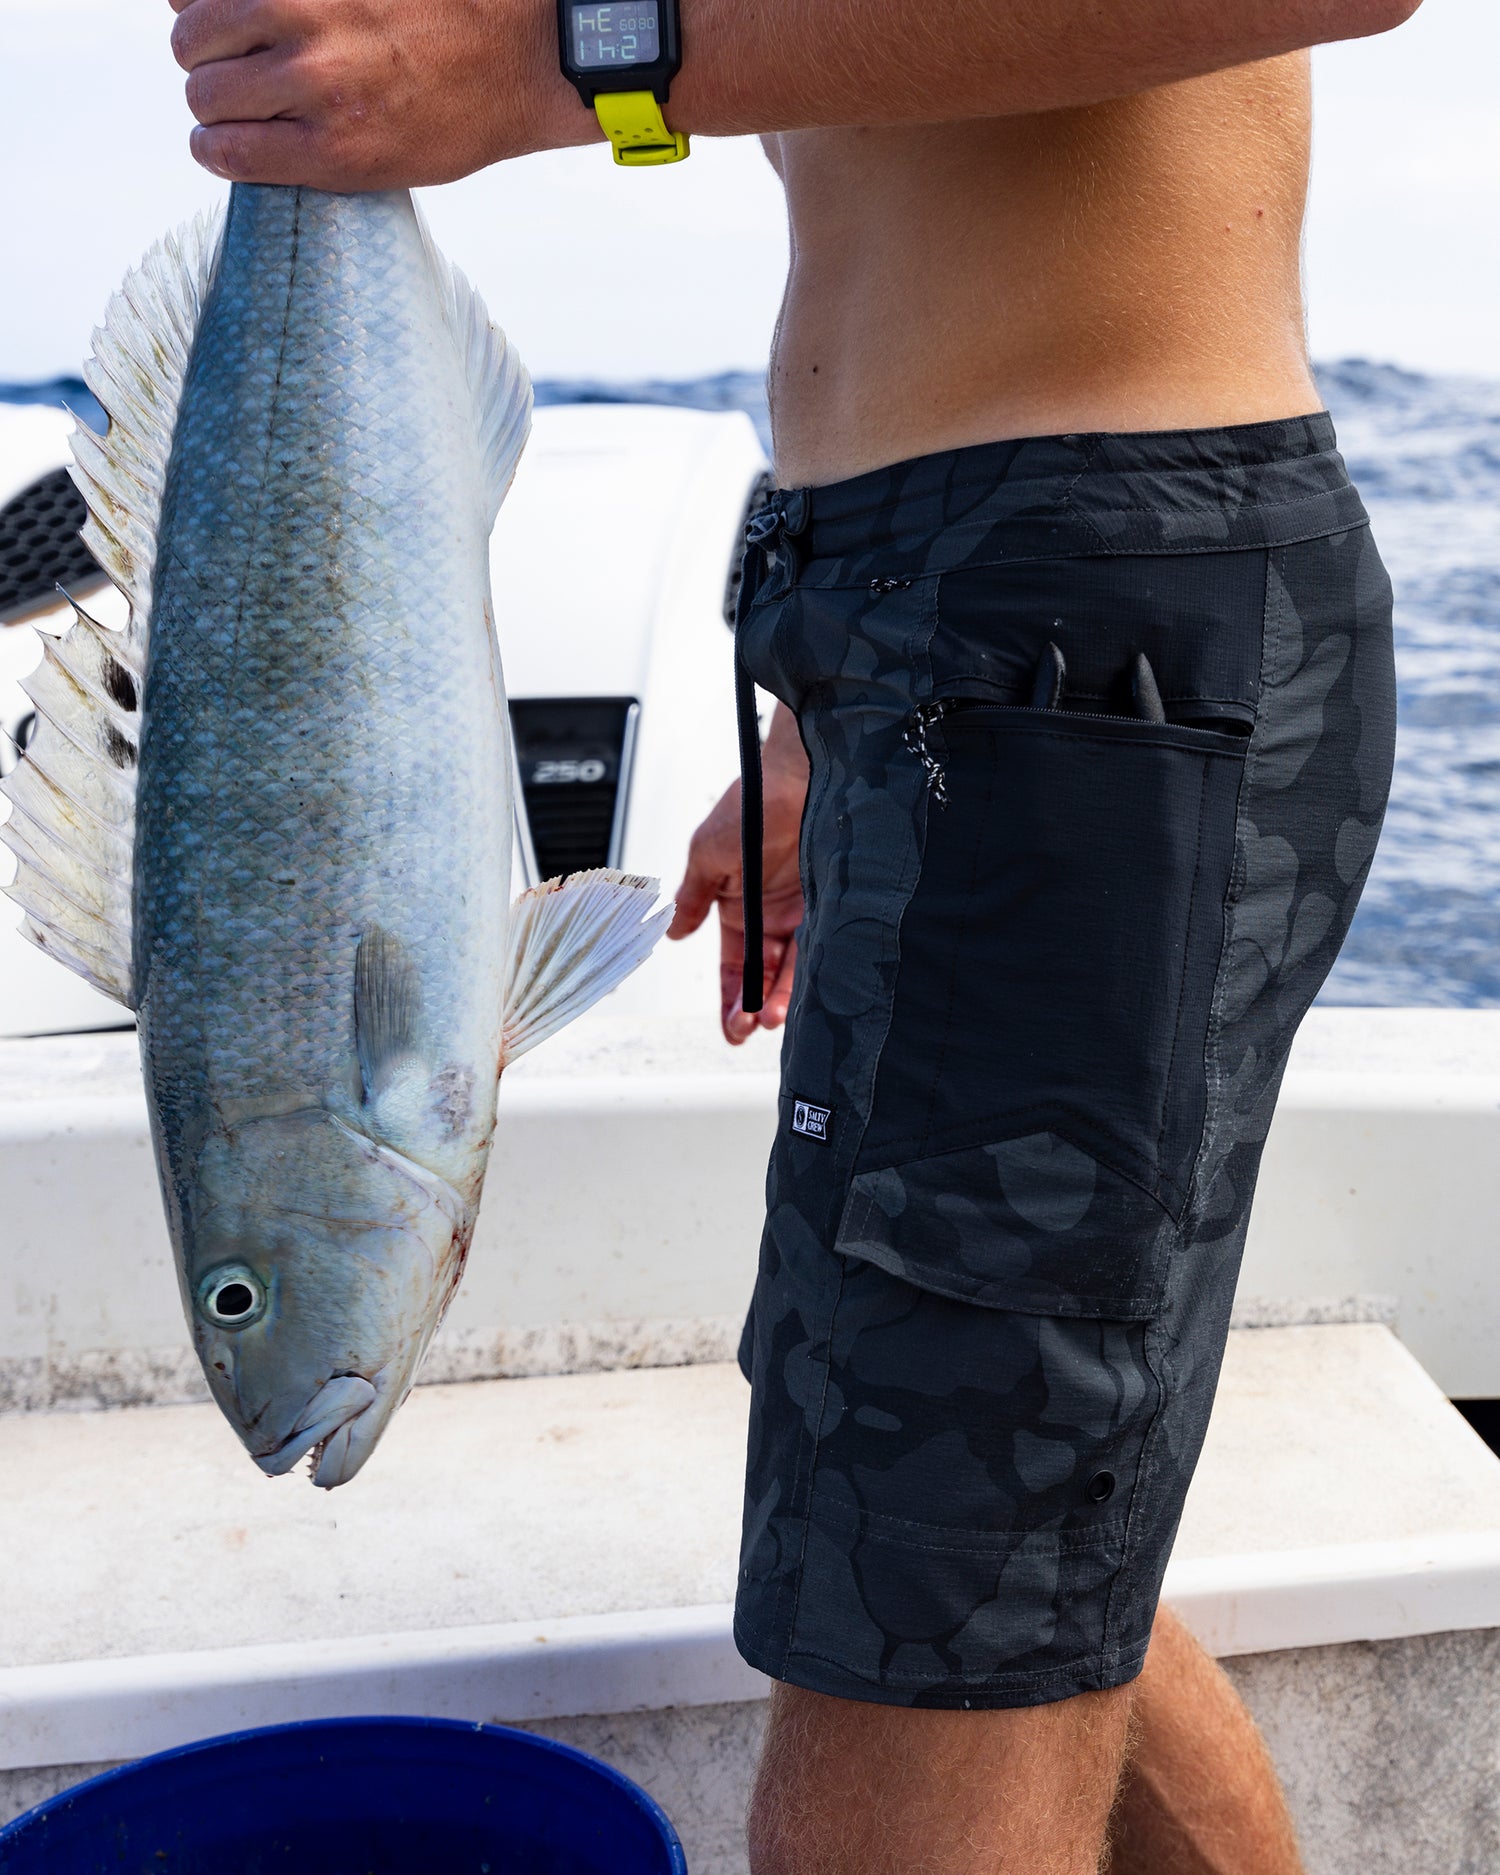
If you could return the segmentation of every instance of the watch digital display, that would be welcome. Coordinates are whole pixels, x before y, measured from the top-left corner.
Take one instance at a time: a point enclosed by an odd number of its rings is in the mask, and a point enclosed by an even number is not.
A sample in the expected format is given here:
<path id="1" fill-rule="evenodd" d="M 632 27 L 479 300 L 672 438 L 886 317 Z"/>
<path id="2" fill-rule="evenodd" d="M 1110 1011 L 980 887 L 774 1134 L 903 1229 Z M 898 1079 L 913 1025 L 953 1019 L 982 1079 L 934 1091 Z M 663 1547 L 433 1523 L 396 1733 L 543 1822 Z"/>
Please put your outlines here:
<path id="1" fill-rule="evenodd" d="M 580 71 L 654 63 L 661 58 L 660 0 L 614 0 L 609 4 L 596 4 L 589 0 L 579 5 L 576 1 L 569 8 L 573 62 Z"/>

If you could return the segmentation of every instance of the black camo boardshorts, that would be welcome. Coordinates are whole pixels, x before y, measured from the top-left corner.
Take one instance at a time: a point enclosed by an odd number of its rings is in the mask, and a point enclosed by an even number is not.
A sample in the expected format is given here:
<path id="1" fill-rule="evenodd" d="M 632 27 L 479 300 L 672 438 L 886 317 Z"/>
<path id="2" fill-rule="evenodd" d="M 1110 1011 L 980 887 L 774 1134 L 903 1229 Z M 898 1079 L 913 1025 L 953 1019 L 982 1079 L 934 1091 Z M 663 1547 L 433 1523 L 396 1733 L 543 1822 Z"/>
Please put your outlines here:
<path id="1" fill-rule="evenodd" d="M 1338 953 L 1374 852 L 1390 785 L 1395 715 L 1390 586 L 1325 415 L 1214 431 L 1037 439 L 959 450 L 819 489 L 776 492 L 752 526 L 737 638 L 742 665 L 797 713 L 812 769 L 800 852 L 806 903 L 757 1287 L 740 1357 L 754 1389 L 736 1638 L 746 1659 L 773 1677 L 827 1694 L 921 1707 L 1021 1707 L 1126 1682 L 1140 1670 L 1172 1541 L 1211 1410 L 1259 1160 L 1292 1036 Z"/>

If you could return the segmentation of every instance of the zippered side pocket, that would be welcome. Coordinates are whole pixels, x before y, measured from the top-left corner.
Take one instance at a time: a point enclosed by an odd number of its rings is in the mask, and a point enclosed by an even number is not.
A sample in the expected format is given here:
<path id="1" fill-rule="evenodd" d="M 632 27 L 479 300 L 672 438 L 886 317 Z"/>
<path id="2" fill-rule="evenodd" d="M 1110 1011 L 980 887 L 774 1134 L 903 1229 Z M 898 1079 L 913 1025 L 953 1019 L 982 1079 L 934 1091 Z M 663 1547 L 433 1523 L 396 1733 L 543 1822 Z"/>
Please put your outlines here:
<path id="1" fill-rule="evenodd" d="M 946 695 L 916 712 L 915 751 L 937 769 L 918 882 L 904 916 L 892 1015 L 837 1246 L 944 1293 L 1039 1311 L 1143 1317 L 1158 1296 L 1162 1249 L 1185 1205 L 1206 1109 L 1204 1045 L 1232 868 L 1235 812 L 1248 738 L 1232 730 Z"/>

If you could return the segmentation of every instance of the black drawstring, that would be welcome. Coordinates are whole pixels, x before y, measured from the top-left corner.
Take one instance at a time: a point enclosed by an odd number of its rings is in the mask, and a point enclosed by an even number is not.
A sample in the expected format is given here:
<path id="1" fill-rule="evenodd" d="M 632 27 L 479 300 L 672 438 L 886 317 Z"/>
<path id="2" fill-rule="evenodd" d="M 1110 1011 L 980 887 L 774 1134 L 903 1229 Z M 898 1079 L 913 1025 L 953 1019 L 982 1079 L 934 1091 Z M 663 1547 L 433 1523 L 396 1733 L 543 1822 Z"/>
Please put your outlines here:
<path id="1" fill-rule="evenodd" d="M 762 759 L 754 681 L 739 646 L 737 633 L 735 664 L 735 689 L 741 775 L 741 834 L 744 935 L 742 1009 L 752 1015 L 763 1008 L 763 846 L 764 824 Z"/>
<path id="2" fill-rule="evenodd" d="M 788 530 L 787 515 L 779 503 L 769 502 L 749 517 L 745 530 L 746 548 L 736 610 L 735 643 L 735 696 L 741 775 L 741 836 L 744 939 L 741 1006 L 747 1014 L 757 1014 L 763 1007 L 764 960 L 763 956 L 764 814 L 762 759 L 755 684 L 743 651 L 744 628 L 771 552 L 787 555 L 789 573 L 794 572 L 793 549 L 784 537 Z"/>

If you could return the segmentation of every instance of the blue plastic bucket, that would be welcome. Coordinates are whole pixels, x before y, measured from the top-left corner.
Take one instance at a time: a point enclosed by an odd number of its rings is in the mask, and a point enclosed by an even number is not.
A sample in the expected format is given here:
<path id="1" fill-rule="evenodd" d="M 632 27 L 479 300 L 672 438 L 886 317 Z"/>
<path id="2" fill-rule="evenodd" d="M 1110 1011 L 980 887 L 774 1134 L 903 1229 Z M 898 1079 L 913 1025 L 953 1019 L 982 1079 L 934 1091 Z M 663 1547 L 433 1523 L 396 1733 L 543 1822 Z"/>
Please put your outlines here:
<path id="1" fill-rule="evenodd" d="M 140 1760 L 62 1793 L 0 1830 L 0 1870 L 5 1875 L 687 1875 L 681 1844 L 665 1814 L 640 1788 L 610 1767 L 554 1741 L 502 1728 L 415 1718 L 374 1718 L 288 1724 L 217 1738 Z"/>

